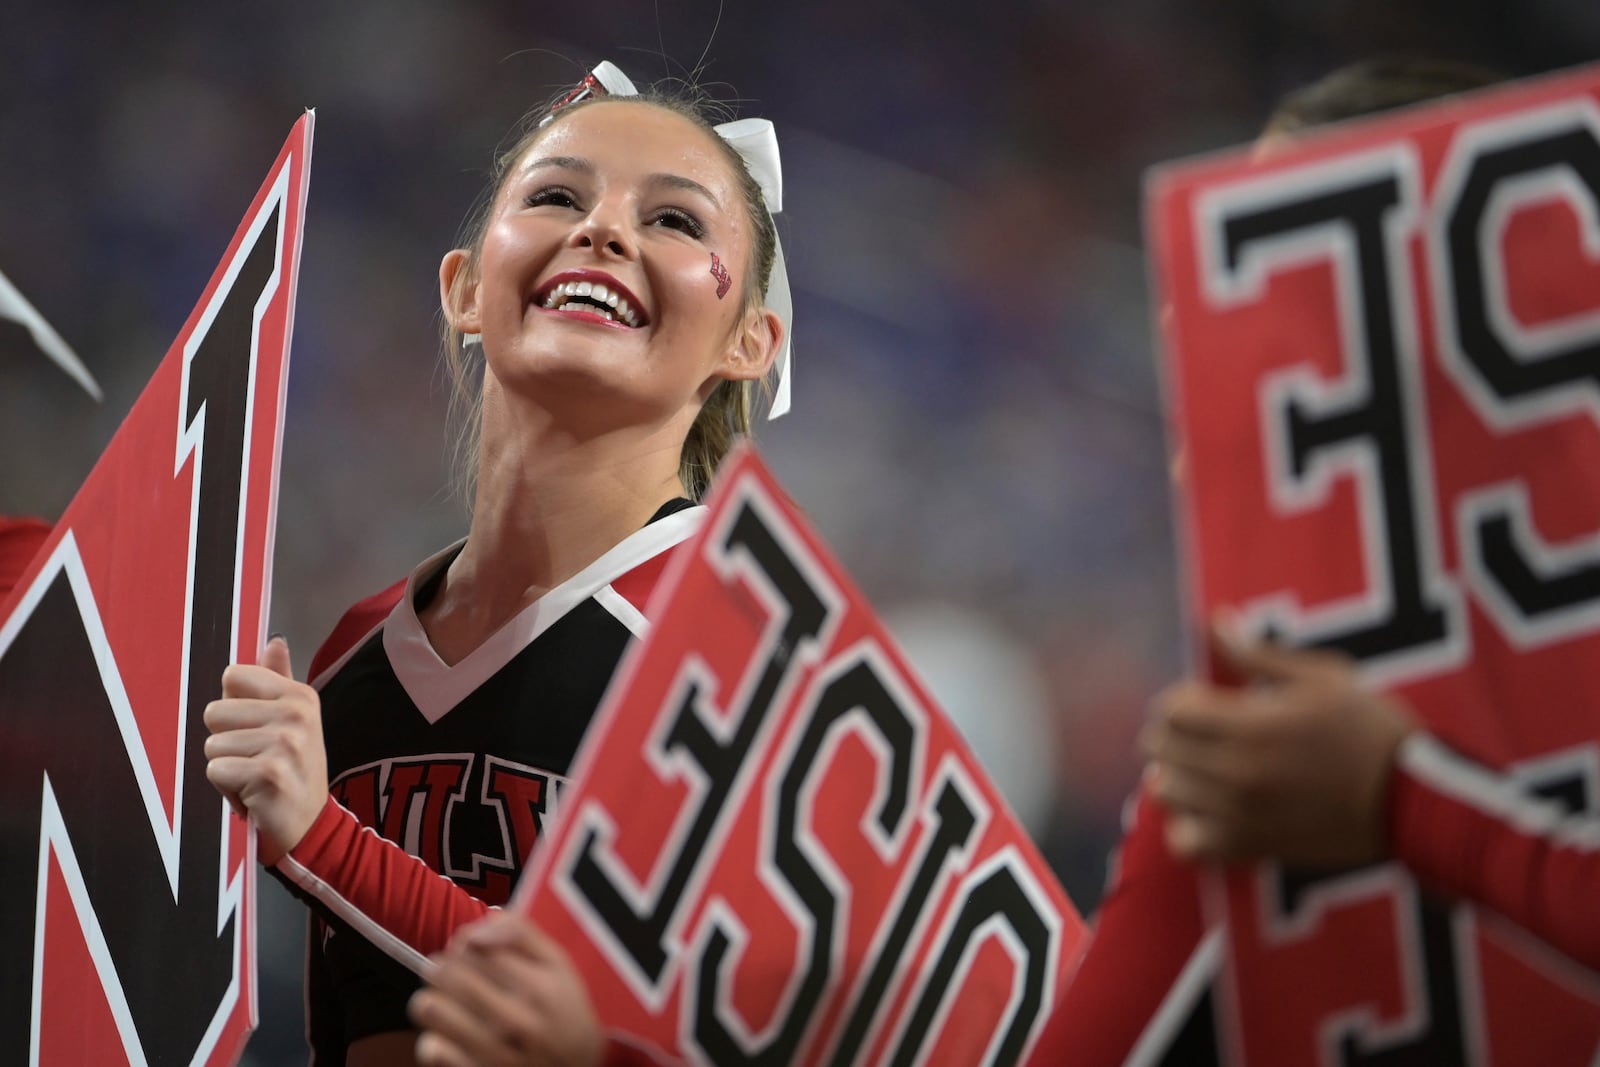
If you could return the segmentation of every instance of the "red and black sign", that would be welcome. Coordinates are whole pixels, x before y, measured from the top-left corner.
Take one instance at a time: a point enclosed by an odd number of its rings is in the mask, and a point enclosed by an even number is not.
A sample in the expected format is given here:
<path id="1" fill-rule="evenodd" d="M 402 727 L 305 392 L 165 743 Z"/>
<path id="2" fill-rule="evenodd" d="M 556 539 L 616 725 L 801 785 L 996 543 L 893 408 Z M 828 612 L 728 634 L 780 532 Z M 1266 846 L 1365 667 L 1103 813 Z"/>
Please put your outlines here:
<path id="1" fill-rule="evenodd" d="M 1036 1037 L 1083 936 L 1078 915 L 955 731 L 920 687 L 869 607 L 751 450 L 725 464 L 705 528 L 674 555 L 649 636 L 627 658 L 584 747 L 557 824 L 518 892 L 525 910 L 570 951 L 608 1025 L 695 1063 L 1000 1065 L 1017 1063 Z"/>
<path id="2" fill-rule="evenodd" d="M 1576 809 L 1600 813 L 1600 283 L 1600 68 L 1506 87 L 1329 131 L 1264 155 L 1237 153 L 1163 169 L 1151 183 L 1148 217 L 1165 316 L 1167 389 L 1183 474 L 1178 495 L 1189 603 L 1198 622 L 1226 605 L 1253 631 L 1353 655 L 1371 683 L 1402 693 L 1446 742 Z M 1531 939 L 1465 905 L 1429 900 L 1400 868 L 1390 865 L 1326 877 L 1290 877 L 1271 865 L 1231 875 L 1211 901 L 1227 947 L 1215 972 L 1216 1031 L 1230 1062 L 1279 1065 L 1589 1063 L 1600 1045 L 1600 984 Z"/>
<path id="3" fill-rule="evenodd" d="M 254 837 L 206 780 L 202 715 L 230 661 L 253 662 L 264 638 L 284 394 L 312 126 L 309 114 L 297 124 L 199 303 L 137 403 L 0 614 L 0 853 L 7 857 L 0 880 L 0 1046 L 37 1064 L 232 1064 L 254 1022 Z"/>

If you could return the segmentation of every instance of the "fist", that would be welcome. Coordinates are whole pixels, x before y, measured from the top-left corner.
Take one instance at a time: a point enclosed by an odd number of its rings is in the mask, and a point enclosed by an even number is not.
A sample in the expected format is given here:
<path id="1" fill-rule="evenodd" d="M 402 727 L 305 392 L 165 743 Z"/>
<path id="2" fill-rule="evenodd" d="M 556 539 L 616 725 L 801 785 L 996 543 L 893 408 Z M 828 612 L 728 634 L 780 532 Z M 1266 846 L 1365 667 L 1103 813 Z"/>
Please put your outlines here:
<path id="1" fill-rule="evenodd" d="M 297 845 L 320 813 L 328 797 L 326 759 L 320 721 L 320 699 L 313 687 L 294 681 L 288 646 L 280 636 L 269 640 L 259 665 L 233 664 L 222 675 L 222 698 L 208 704 L 203 716 L 210 734 L 203 748 L 208 760 L 207 777 L 240 813 L 251 819 L 259 830 L 262 862 L 272 864 Z"/>

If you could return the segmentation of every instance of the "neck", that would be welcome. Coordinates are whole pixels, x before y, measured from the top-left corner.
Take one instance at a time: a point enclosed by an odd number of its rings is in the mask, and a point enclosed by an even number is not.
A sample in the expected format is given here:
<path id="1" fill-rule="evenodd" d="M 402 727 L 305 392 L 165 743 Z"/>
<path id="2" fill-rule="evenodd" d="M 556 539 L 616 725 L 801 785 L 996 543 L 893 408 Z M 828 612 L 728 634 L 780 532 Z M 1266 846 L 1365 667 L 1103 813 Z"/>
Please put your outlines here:
<path id="1" fill-rule="evenodd" d="M 509 407 L 499 389 L 486 390 L 482 447 L 473 519 L 465 546 L 451 567 L 444 592 L 455 605 L 471 602 L 497 623 L 584 568 L 617 543 L 643 527 L 664 502 L 685 494 L 677 472 L 687 426 L 683 416 L 659 424 L 578 430 L 557 422 L 541 411 Z"/>

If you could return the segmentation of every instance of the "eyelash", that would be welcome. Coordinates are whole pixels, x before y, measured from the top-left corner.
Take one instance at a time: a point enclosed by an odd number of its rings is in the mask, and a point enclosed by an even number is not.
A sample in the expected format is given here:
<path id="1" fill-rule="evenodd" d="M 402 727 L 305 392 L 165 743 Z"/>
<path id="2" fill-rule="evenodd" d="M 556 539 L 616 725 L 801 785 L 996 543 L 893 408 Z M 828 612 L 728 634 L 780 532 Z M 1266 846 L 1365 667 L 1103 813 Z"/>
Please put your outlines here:
<path id="1" fill-rule="evenodd" d="M 696 218 L 686 211 L 678 208 L 667 207 L 659 210 L 652 221 L 658 223 L 664 220 L 671 220 L 674 228 L 697 240 L 703 238 L 706 233 L 706 228 Z"/>
<path id="2" fill-rule="evenodd" d="M 651 220 L 652 224 L 666 222 L 669 228 L 676 229 L 695 239 L 702 239 L 707 233 L 705 226 L 689 212 L 677 207 L 665 207 L 658 210 Z M 526 207 L 552 206 L 577 208 L 578 204 L 576 196 L 565 187 L 549 186 L 537 190 L 523 198 Z"/>
<path id="3" fill-rule="evenodd" d="M 537 190 L 524 197 L 525 206 L 532 207 L 550 205 L 575 207 L 577 202 L 570 190 L 559 186 L 549 186 Z"/>

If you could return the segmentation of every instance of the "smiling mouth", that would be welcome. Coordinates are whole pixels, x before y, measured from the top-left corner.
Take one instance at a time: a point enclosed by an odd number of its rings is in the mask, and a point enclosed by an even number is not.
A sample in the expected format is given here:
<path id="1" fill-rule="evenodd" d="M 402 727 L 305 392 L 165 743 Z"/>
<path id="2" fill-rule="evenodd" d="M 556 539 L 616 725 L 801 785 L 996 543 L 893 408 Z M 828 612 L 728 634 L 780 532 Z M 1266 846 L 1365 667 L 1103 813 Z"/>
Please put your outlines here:
<path id="1" fill-rule="evenodd" d="M 635 329 L 644 324 L 645 318 L 625 297 L 608 289 L 604 284 L 585 281 L 569 281 L 553 287 L 543 300 L 542 307 L 546 310 L 574 313 L 579 312 L 595 315 L 609 322 L 615 322 Z"/>

